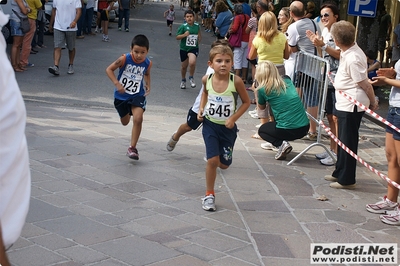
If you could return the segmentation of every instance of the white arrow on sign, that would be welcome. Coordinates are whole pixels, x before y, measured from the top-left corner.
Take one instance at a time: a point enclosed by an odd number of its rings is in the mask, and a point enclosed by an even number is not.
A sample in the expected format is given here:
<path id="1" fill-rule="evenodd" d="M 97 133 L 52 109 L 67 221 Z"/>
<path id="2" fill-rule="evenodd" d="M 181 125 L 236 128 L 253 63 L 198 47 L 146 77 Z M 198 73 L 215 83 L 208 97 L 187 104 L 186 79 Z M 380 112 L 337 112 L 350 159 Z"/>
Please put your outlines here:
<path id="1" fill-rule="evenodd" d="M 361 13 L 367 15 L 373 16 L 374 14 L 374 12 L 372 11 L 362 10 Z"/>

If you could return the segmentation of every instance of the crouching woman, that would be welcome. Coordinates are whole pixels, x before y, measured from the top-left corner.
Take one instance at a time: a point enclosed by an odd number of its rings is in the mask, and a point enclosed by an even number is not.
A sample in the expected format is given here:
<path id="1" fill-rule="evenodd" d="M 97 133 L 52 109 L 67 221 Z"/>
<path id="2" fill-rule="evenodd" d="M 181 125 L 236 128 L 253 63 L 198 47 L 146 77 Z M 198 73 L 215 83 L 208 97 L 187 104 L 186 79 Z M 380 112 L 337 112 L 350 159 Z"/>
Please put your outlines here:
<path id="1" fill-rule="evenodd" d="M 299 139 L 303 137 L 307 134 L 309 127 L 309 122 L 303 105 L 294 85 L 288 76 L 281 77 L 275 65 L 269 61 L 263 61 L 257 65 L 255 77 L 258 83 L 257 91 L 258 97 L 258 114 L 260 118 L 266 117 L 268 114 L 266 103 L 268 102 L 272 111 L 275 121 L 263 124 L 259 129 L 258 133 L 263 140 L 267 141 L 270 145 L 272 150 L 278 149 L 275 159 L 280 160 L 286 159 L 286 155 L 292 151 L 292 147 L 288 141 Z"/>

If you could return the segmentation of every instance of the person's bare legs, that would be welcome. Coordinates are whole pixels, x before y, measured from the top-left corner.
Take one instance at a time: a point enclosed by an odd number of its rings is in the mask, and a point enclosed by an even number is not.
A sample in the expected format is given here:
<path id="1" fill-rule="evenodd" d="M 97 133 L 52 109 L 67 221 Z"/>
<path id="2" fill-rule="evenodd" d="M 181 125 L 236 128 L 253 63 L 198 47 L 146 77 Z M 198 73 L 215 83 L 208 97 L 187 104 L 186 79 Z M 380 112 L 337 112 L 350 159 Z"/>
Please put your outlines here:
<path id="1" fill-rule="evenodd" d="M 188 62 L 189 66 L 189 76 L 192 77 L 194 76 L 194 74 L 196 67 L 196 62 L 197 58 L 195 54 L 191 53 L 188 53 L 188 58 L 189 58 Z"/>
<path id="2" fill-rule="evenodd" d="M 230 166 L 225 165 L 220 163 L 219 156 L 215 156 L 211 158 L 210 157 L 207 161 L 206 170 L 206 191 L 214 191 L 215 182 L 216 178 L 217 170 L 216 172 L 217 167 L 220 167 L 222 169 L 226 169 Z"/>
<path id="3" fill-rule="evenodd" d="M 337 117 L 331 114 L 330 113 L 327 117 L 331 132 L 336 136 L 338 136 L 337 127 Z M 330 148 L 336 155 L 337 153 L 337 144 L 331 137 L 330 142 Z"/>
<path id="4" fill-rule="evenodd" d="M 73 65 L 74 61 L 75 53 L 76 52 L 75 47 L 73 50 L 69 50 L 69 64 L 72 65 Z"/>
<path id="5" fill-rule="evenodd" d="M 186 59 L 186 60 L 181 63 L 181 75 L 182 79 L 186 79 L 186 76 L 187 68 L 189 64 L 189 58 Z"/>
<path id="6" fill-rule="evenodd" d="M 23 36 L 14 36 L 13 39 L 13 44 L 11 50 L 11 63 L 15 71 L 21 72 L 23 70 L 21 69 L 20 69 L 18 65 L 20 61 L 20 50 L 22 46 L 23 38 Z"/>
<path id="7" fill-rule="evenodd" d="M 400 141 L 393 140 L 393 134 L 386 133 L 385 147 L 386 151 L 386 155 L 388 163 L 388 177 L 392 180 L 398 184 L 400 183 Z M 399 190 L 389 183 L 387 190 L 387 197 L 390 201 L 394 202 L 398 201 Z"/>
<path id="8" fill-rule="evenodd" d="M 54 48 L 53 54 L 54 60 L 54 64 L 55 66 L 59 66 L 59 64 L 61 56 L 61 48 L 59 47 L 55 47 L 57 48 Z"/>
<path id="9" fill-rule="evenodd" d="M 179 141 L 180 137 L 188 132 L 192 131 L 192 128 L 186 123 L 182 124 L 181 124 L 178 129 L 171 138 L 175 141 Z"/>
<path id="10" fill-rule="evenodd" d="M 143 115 L 144 111 L 143 108 L 139 107 L 135 106 L 137 107 L 132 107 L 133 124 L 132 128 L 131 141 L 131 145 L 132 147 L 136 147 L 142 129 Z"/>
<path id="11" fill-rule="evenodd" d="M 242 68 L 242 80 L 245 82 L 247 82 L 247 68 Z"/>
<path id="12" fill-rule="evenodd" d="M 318 112 L 318 106 L 314 106 L 316 107 L 309 107 L 308 106 L 307 111 L 312 117 L 317 118 Z M 310 127 L 309 132 L 314 133 L 316 133 L 316 126 L 317 126 L 314 120 L 310 119 L 309 118 L 310 123 Z"/>

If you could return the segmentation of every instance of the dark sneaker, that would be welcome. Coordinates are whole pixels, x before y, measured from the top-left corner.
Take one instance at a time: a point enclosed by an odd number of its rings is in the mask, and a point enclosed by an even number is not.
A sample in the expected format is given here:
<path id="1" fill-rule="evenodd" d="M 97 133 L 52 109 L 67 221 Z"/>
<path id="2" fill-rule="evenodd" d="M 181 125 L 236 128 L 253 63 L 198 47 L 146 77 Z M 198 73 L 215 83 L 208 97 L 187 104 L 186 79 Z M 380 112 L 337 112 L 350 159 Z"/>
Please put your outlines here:
<path id="1" fill-rule="evenodd" d="M 52 66 L 54 67 L 49 67 L 48 70 L 51 74 L 58 76 L 59 74 L 59 68 L 56 66 Z"/>
<path id="2" fill-rule="evenodd" d="M 132 147 L 131 145 L 128 149 L 127 154 L 128 157 L 134 160 L 139 160 L 139 156 L 138 151 L 137 149 Z"/>
<path id="3" fill-rule="evenodd" d="M 213 195 L 209 195 L 202 198 L 202 208 L 207 211 L 214 211 L 216 210 L 215 201 L 215 197 Z"/>
<path id="4" fill-rule="evenodd" d="M 367 211 L 368 211 L 372 213 L 382 214 L 386 214 L 388 210 L 389 211 L 394 211 L 400 205 L 396 202 L 397 203 L 389 201 L 385 195 L 382 200 L 374 204 L 367 204 L 366 207 Z"/>
<path id="5" fill-rule="evenodd" d="M 286 155 L 290 153 L 292 150 L 292 146 L 287 141 L 283 141 L 281 146 L 280 146 L 278 151 L 276 155 L 275 154 L 275 159 L 278 160 L 282 160 L 286 159 Z"/>
<path id="6" fill-rule="evenodd" d="M 174 133 L 171 137 L 167 144 L 166 149 L 167 147 L 167 150 L 171 152 L 172 151 L 173 151 L 178 141 L 174 140 L 173 137 L 176 134 Z"/>

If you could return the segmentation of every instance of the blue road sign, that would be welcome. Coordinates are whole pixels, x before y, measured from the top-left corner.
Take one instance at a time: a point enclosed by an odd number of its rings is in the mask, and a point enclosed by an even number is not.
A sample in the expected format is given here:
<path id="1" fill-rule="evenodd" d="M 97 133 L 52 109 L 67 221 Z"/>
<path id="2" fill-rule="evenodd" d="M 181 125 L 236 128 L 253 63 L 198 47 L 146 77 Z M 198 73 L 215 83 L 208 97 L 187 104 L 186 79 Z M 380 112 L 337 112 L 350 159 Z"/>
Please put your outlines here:
<path id="1" fill-rule="evenodd" d="M 376 13 L 378 0 L 349 0 L 348 9 L 348 15 L 366 17 L 372 18 L 376 16 Z"/>

